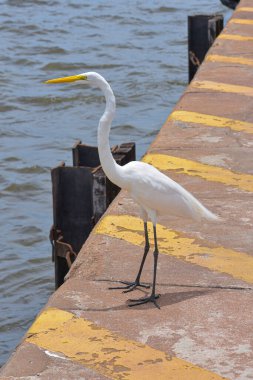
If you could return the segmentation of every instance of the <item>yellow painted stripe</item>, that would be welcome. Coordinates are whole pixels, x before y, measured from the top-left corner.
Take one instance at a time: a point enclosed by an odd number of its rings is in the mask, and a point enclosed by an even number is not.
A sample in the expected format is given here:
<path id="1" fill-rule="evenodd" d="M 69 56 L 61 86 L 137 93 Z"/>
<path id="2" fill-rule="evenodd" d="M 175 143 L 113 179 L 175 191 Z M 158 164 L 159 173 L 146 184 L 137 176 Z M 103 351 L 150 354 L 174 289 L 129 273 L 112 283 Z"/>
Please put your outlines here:
<path id="1" fill-rule="evenodd" d="M 244 86 L 228 84 L 219 82 L 209 81 L 192 81 L 190 87 L 190 88 L 194 88 L 206 90 L 219 91 L 217 92 L 234 93 L 239 94 L 247 96 L 253 96 L 253 87 Z"/>
<path id="2" fill-rule="evenodd" d="M 149 379 L 160 380 L 177 380 L 181 379 L 194 380 L 219 380 L 224 378 L 211 372 L 196 366 L 186 361 L 174 357 L 170 357 L 165 353 L 151 347 L 125 338 L 97 325 L 86 319 L 80 318 L 69 312 L 54 308 L 48 308 L 38 317 L 28 332 L 26 341 L 45 349 L 63 354 L 69 359 L 97 372 L 111 379 L 120 380 L 145 380 Z"/>
<path id="3" fill-rule="evenodd" d="M 248 133 L 253 133 L 253 123 L 245 122 L 238 120 L 221 117 L 213 115 L 205 114 L 194 112 L 180 110 L 182 111 L 175 111 L 170 114 L 168 120 L 180 121 L 181 122 L 198 124 L 221 128 L 229 128 L 236 131 L 242 131 Z"/>
<path id="4" fill-rule="evenodd" d="M 229 40 L 242 41 L 253 41 L 253 37 L 249 36 L 236 35 L 232 34 L 227 34 L 221 33 L 223 34 L 220 34 L 218 38 L 221 39 Z"/>
<path id="5" fill-rule="evenodd" d="M 162 225 L 158 224 L 157 229 L 158 244 L 160 253 L 172 256 L 178 259 L 207 268 L 214 271 L 228 274 L 237 279 L 245 281 L 249 283 L 253 283 L 253 257 L 247 254 L 222 247 L 211 247 L 203 246 L 201 242 L 187 237 L 180 233 L 169 229 Z M 126 241 L 137 246 L 144 246 L 143 223 L 141 219 L 128 215 L 107 215 L 95 226 L 95 233 L 105 235 Z M 151 227 L 150 225 L 149 235 L 153 244 L 152 236 L 153 236 Z"/>
<path id="6" fill-rule="evenodd" d="M 240 7 L 236 9 L 236 12 L 240 11 L 247 12 L 253 12 L 253 7 Z"/>
<path id="7" fill-rule="evenodd" d="M 244 65 L 253 66 L 253 59 L 243 58 L 245 57 L 238 57 L 226 56 L 220 55 L 210 54 L 206 57 L 206 61 L 213 62 L 229 63 L 240 64 Z"/>
<path id="8" fill-rule="evenodd" d="M 253 20 L 247 19 L 232 18 L 229 22 L 230 23 L 236 24 L 249 25 L 253 25 Z"/>
<path id="9" fill-rule="evenodd" d="M 199 162 L 195 161 L 167 155 L 159 154 L 148 154 L 144 156 L 143 161 L 152 165 L 158 169 L 164 171 L 168 170 L 175 171 L 178 173 L 196 177 L 196 176 L 208 181 L 218 182 L 224 184 L 228 186 L 233 186 L 245 191 L 253 192 L 253 175 L 234 172 L 220 167 L 214 166 L 207 164 L 203 164 Z"/>

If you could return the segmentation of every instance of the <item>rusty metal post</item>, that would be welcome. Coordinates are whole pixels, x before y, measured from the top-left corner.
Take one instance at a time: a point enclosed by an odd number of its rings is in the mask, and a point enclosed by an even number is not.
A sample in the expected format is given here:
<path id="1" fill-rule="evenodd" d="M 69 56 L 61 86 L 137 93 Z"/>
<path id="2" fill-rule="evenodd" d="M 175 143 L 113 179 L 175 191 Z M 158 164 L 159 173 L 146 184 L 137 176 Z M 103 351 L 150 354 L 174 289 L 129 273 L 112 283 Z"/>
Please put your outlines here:
<path id="1" fill-rule="evenodd" d="M 231 9 L 235 9 L 239 3 L 241 1 L 239 0 L 221 0 L 221 3 L 226 6 L 230 8 Z"/>
<path id="2" fill-rule="evenodd" d="M 71 263 L 81 248 L 83 243 L 87 238 L 92 229 L 93 225 L 92 219 L 93 215 L 92 202 L 92 186 L 93 182 L 92 173 L 87 168 L 81 167 L 68 167 L 61 165 L 51 170 L 53 201 L 53 217 L 54 225 L 51 231 L 51 240 L 53 247 L 53 259 L 55 263 L 55 285 L 57 289 L 64 282 L 64 277 L 68 271 Z"/>
<path id="3" fill-rule="evenodd" d="M 73 165 L 76 165 L 93 168 L 93 211 L 94 223 L 98 223 L 97 222 L 106 210 L 109 205 L 117 195 L 121 189 L 111 182 L 105 175 L 100 165 L 98 153 L 98 148 L 89 146 L 83 144 L 79 141 L 73 148 Z M 114 158 L 119 165 L 124 165 L 127 163 L 136 159 L 135 143 L 129 142 L 131 143 L 124 143 L 111 149 Z"/>
<path id="4" fill-rule="evenodd" d="M 223 15 L 195 15 L 193 16 L 188 16 L 188 54 L 189 76 L 189 83 L 192 80 L 199 67 L 203 61 L 207 52 L 212 45 L 217 36 L 219 35 L 223 28 Z"/>
<path id="5" fill-rule="evenodd" d="M 56 289 L 64 282 L 64 278 L 70 267 L 95 224 L 104 213 L 111 202 L 116 196 L 120 190 L 117 186 L 111 183 L 105 175 L 100 165 L 98 151 L 98 147 L 93 147 L 83 144 L 79 141 L 73 148 L 72 152 L 73 156 L 73 167 L 67 167 L 63 164 L 51 170 L 53 201 L 53 226 L 50 232 L 50 239 L 52 246 L 52 257 L 55 264 L 55 285 Z M 118 164 L 123 165 L 135 159 L 135 143 L 127 143 L 112 148 L 112 153 Z"/>
<path id="6" fill-rule="evenodd" d="M 100 162 L 98 152 L 98 148 L 93 146 L 91 146 L 84 144 L 83 145 L 81 141 L 79 141 L 72 147 L 73 166 L 80 166 L 92 168 L 96 168 L 100 166 Z"/>

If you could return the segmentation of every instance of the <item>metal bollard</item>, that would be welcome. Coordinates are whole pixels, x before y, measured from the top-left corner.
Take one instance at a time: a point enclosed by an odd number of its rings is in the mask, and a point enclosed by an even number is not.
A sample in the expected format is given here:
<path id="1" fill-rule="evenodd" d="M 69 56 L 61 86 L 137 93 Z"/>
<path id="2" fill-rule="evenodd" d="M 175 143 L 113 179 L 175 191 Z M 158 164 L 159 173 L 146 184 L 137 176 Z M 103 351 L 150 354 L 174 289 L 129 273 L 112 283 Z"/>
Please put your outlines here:
<path id="1" fill-rule="evenodd" d="M 113 200 L 117 195 L 119 193 L 120 189 L 107 178 L 104 173 L 102 167 L 101 169 L 98 153 L 98 148 L 89 146 L 83 144 L 79 141 L 73 148 L 73 165 L 93 168 L 93 211 L 94 225 L 98 221 Z M 118 164 L 122 166 L 131 161 L 135 160 L 136 155 L 135 148 L 135 143 L 124 143 L 119 146 L 114 146 L 111 150 L 114 158 Z"/>
<path id="2" fill-rule="evenodd" d="M 221 0 L 221 3 L 226 6 L 230 8 L 231 9 L 235 9 L 238 4 L 239 4 L 240 0 Z"/>
<path id="3" fill-rule="evenodd" d="M 195 15 L 193 16 L 188 16 L 188 54 L 189 76 L 189 83 L 190 83 L 204 59 L 207 52 L 212 45 L 216 37 L 219 35 L 223 28 L 223 15 Z"/>
<path id="4" fill-rule="evenodd" d="M 55 285 L 56 289 L 64 282 L 64 278 L 77 255 L 92 229 L 120 190 L 117 186 L 111 183 L 106 177 L 100 165 L 97 147 L 92 147 L 78 142 L 72 149 L 74 167 L 68 167 L 63 163 L 59 166 L 51 170 L 53 203 L 53 226 L 50 232 L 50 239 L 52 246 L 52 258 L 55 264 Z M 123 165 L 135 159 L 135 143 L 127 143 L 112 148 L 112 153 L 118 164 Z"/>

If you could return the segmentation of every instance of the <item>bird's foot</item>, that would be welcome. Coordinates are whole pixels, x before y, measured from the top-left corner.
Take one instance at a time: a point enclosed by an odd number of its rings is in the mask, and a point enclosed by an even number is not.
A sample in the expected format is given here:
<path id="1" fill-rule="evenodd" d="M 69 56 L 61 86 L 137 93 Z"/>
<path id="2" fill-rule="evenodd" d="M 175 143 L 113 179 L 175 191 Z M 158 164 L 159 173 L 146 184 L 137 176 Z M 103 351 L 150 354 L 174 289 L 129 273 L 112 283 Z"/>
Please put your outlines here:
<path id="1" fill-rule="evenodd" d="M 150 302 L 154 303 L 155 306 L 159 309 L 160 309 L 160 307 L 156 301 L 160 296 L 160 294 L 152 294 L 148 297 L 146 297 L 138 299 L 129 299 L 130 304 L 127 306 L 131 307 L 136 306 Z"/>
<path id="2" fill-rule="evenodd" d="M 141 283 L 142 282 L 136 281 L 132 282 L 124 281 L 120 281 L 120 283 L 125 285 L 126 286 L 109 287 L 110 291 L 112 289 L 126 289 L 122 291 L 124 292 L 123 293 L 131 292 L 132 291 L 138 287 L 142 287 L 147 289 L 150 288 L 150 285 Z"/>

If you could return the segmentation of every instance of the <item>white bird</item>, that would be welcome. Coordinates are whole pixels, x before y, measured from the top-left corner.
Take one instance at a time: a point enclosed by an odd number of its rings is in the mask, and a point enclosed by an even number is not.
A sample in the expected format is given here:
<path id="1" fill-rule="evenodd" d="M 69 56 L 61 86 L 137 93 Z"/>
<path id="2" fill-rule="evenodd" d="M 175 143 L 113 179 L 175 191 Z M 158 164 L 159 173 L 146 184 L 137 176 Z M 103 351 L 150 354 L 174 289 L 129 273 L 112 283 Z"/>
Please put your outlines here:
<path id="1" fill-rule="evenodd" d="M 125 293 L 133 290 L 137 287 L 143 287 L 148 288 L 149 286 L 140 282 L 142 270 L 150 247 L 148 234 L 147 223 L 149 219 L 153 225 L 154 240 L 155 248 L 153 253 L 154 257 L 154 266 L 152 290 L 150 295 L 143 298 L 130 300 L 130 306 L 140 305 L 148 302 L 152 302 L 159 308 L 156 300 L 160 295 L 156 294 L 155 290 L 156 286 L 156 277 L 158 254 L 158 249 L 156 229 L 157 218 L 161 215 L 168 215 L 186 218 L 190 218 L 199 221 L 203 220 L 215 221 L 220 219 L 206 208 L 191 194 L 180 185 L 170 178 L 165 175 L 149 164 L 137 161 L 133 161 L 123 166 L 119 166 L 115 161 L 111 153 L 109 142 L 109 135 L 111 124 L 115 114 L 116 104 L 113 92 L 109 84 L 102 76 L 95 72 L 87 72 L 82 74 L 49 80 L 44 83 L 59 83 L 79 81 L 83 81 L 87 82 L 92 86 L 101 89 L 105 97 L 106 103 L 105 111 L 100 119 L 98 127 L 98 149 L 101 165 L 106 175 L 111 181 L 121 188 L 126 190 L 136 203 L 140 206 L 141 214 L 144 223 L 145 245 L 142 261 L 135 282 L 119 281 L 127 286 L 111 288 L 112 289 L 125 289 Z"/>

